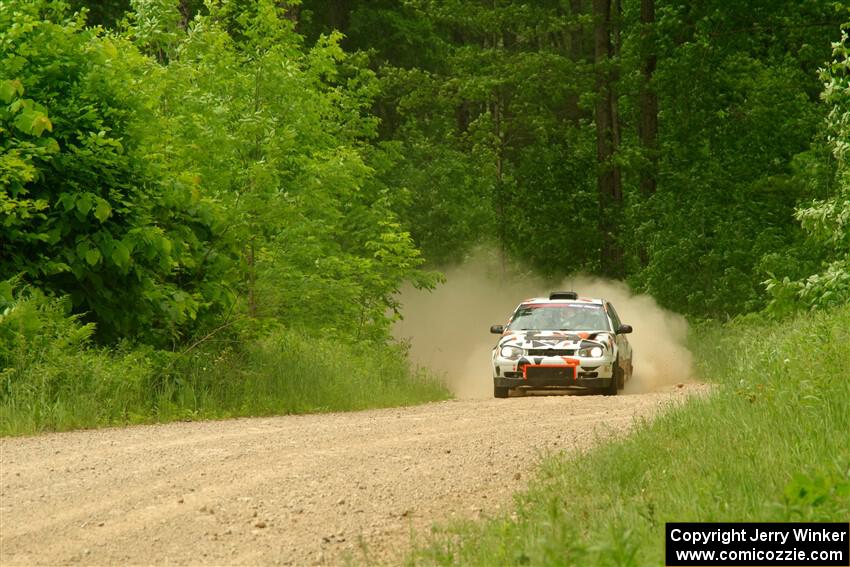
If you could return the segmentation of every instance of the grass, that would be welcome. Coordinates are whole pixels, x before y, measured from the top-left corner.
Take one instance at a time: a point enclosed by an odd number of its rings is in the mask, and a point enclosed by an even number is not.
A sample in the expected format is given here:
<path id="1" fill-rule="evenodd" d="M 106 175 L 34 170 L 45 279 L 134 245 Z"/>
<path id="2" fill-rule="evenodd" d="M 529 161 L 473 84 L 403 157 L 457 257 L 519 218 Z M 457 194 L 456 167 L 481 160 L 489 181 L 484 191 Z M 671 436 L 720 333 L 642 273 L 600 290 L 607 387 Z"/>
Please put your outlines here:
<path id="1" fill-rule="evenodd" d="M 712 395 L 673 408 L 650 423 L 641 423 L 634 434 L 619 442 L 601 445 L 580 455 L 547 458 L 525 493 L 518 494 L 513 515 L 435 529 L 428 543 L 416 549 L 409 559 L 409 564 L 474 565 L 663 565 L 665 521 L 846 521 L 850 516 L 850 306 L 828 313 L 806 314 L 781 323 L 769 323 L 757 318 L 720 327 L 703 327 L 694 334 L 693 344 L 701 375 L 718 386 Z"/>
<path id="2" fill-rule="evenodd" d="M 291 331 L 277 330 L 262 338 L 240 344 L 236 350 L 218 347 L 193 351 L 190 356 L 178 357 L 173 353 L 137 348 L 110 350 L 87 347 L 71 348 L 54 339 L 39 349 L 29 342 L 19 358 L 0 372 L 0 435 L 17 435 L 137 423 L 352 410 L 407 405 L 445 399 L 451 396 L 441 383 L 424 372 L 411 369 L 404 348 L 392 345 L 359 345 L 331 339 L 309 338 Z"/>

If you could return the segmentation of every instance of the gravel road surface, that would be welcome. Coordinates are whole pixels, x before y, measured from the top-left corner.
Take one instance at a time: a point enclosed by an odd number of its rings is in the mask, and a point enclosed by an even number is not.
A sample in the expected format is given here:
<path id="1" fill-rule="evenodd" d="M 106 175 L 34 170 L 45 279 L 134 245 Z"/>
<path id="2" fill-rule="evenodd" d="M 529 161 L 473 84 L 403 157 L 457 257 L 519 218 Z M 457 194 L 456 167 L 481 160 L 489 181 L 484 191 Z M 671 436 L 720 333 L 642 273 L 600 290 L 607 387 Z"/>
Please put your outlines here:
<path id="1" fill-rule="evenodd" d="M 695 390 L 693 385 L 657 393 L 615 396 L 568 396 L 452 401 L 414 407 L 348 413 L 157 425 L 0 439 L 0 565 L 336 565 L 351 560 L 357 563 L 396 563 L 415 536 L 423 537 L 434 522 L 492 514 L 511 506 L 511 493 L 523 488 L 539 457 L 553 451 L 574 451 L 630 429 L 636 417 L 647 416 Z"/>

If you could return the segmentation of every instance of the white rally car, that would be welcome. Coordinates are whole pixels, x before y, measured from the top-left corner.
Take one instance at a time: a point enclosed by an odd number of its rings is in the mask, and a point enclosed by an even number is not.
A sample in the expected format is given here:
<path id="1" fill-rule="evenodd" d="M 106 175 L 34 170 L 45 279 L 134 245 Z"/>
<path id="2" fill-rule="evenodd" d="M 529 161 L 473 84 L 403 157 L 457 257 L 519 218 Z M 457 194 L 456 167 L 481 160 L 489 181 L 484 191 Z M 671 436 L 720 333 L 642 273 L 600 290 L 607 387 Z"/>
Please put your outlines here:
<path id="1" fill-rule="evenodd" d="M 632 326 L 622 324 L 611 303 L 602 299 L 580 297 L 574 292 L 552 292 L 548 298 L 534 298 L 522 302 L 513 313 L 507 325 L 493 325 L 490 332 L 501 336 L 492 353 L 492 364 L 495 398 L 507 398 L 511 390 L 591 390 L 610 395 L 616 395 L 633 373 L 632 350 L 625 335 L 632 332 Z"/>

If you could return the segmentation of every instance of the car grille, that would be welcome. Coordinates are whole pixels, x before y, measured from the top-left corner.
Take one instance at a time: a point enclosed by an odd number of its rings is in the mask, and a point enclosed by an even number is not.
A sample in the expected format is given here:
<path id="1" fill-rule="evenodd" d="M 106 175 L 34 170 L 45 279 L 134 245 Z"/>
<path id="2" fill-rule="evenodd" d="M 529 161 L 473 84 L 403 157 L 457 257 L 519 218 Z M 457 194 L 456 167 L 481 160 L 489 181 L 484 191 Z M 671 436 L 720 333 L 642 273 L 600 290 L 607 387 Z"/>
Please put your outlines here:
<path id="1" fill-rule="evenodd" d="M 527 356 L 572 356 L 576 354 L 576 349 L 564 349 L 542 348 L 536 349 L 527 349 Z"/>
<path id="2" fill-rule="evenodd" d="M 554 385 L 565 384 L 574 381 L 575 371 L 574 367 L 561 366 L 555 367 L 530 366 L 525 367 L 525 375 L 530 385 Z"/>

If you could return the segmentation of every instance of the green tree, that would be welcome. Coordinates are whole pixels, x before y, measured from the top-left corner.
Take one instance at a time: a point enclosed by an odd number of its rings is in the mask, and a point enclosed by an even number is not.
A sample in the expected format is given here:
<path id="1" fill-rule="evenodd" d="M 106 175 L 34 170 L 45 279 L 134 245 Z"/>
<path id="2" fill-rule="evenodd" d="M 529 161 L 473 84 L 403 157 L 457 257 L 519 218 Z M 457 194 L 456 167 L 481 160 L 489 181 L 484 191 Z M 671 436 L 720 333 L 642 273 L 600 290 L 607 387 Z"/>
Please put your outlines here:
<path id="1" fill-rule="evenodd" d="M 317 333 L 331 328 L 352 336 L 385 339 L 395 294 L 405 278 L 426 285 L 432 280 L 417 269 L 422 261 L 409 235 L 400 226 L 394 213 L 398 199 L 374 174 L 381 158 L 368 146 L 376 131 L 376 119 L 369 113 L 376 86 L 373 74 L 348 59 L 339 45 L 340 35 L 323 36 L 308 50 L 286 11 L 270 0 L 262 0 L 245 12 L 227 3 L 209 3 L 209 15 L 197 16 L 185 34 L 174 26 L 166 32 L 179 38 L 154 72 L 160 79 L 160 107 L 165 126 L 151 156 L 165 170 L 191 172 L 205 193 L 223 201 L 228 213 L 227 232 L 242 243 L 240 270 L 245 309 L 249 315 L 276 318 Z"/>
<path id="2" fill-rule="evenodd" d="M 162 175 L 147 164 L 145 140 L 157 127 L 157 118 L 151 111 L 152 101 L 144 95 L 140 77 L 148 62 L 127 42 L 83 28 L 82 18 L 68 18 L 61 2 L 13 2 L 0 4 L 0 206 L 0 273 L 5 278 L 21 273 L 26 282 L 59 295 L 70 295 L 75 311 L 88 313 L 97 323 L 101 339 L 132 336 L 155 342 L 168 342 L 180 336 L 202 316 L 216 311 L 232 301 L 227 276 L 229 253 L 225 242 L 214 243 L 222 226 L 219 206 L 199 194 L 189 178 Z"/>
<path id="3" fill-rule="evenodd" d="M 511 0 L 460 2 L 456 0 L 364 1 L 304 0 L 301 23 L 310 39 L 337 26 L 348 36 L 343 45 L 365 51 L 382 84 L 375 106 L 383 147 L 398 166 L 379 170 L 393 185 L 404 188 L 401 218 L 429 259 L 440 262 L 458 259 L 475 243 L 492 241 L 550 276 L 581 270 L 623 276 L 677 310 L 701 316 L 725 316 L 762 308 L 767 304 L 762 282 L 789 248 L 800 248 L 802 232 L 792 216 L 799 203 L 825 197 L 798 170 L 819 156 L 803 157 L 823 117 L 816 69 L 828 55 L 830 33 L 845 17 L 847 9 L 829 0 L 761 0 L 736 4 L 720 0 L 686 3 L 658 0 L 520 2 Z"/>
<path id="4" fill-rule="evenodd" d="M 797 203 L 811 197 L 811 187 L 796 174 L 797 156 L 808 147 L 825 112 L 818 102 L 819 87 L 816 70 L 829 51 L 830 21 L 839 22 L 844 17 L 832 2 L 759 2 L 740 4 L 721 2 L 692 3 L 686 5 L 657 1 L 655 23 L 649 28 L 657 54 L 657 66 L 652 78 L 659 107 L 656 191 L 640 199 L 632 186 L 626 188 L 632 227 L 630 258 L 644 258 L 644 266 L 630 268 L 632 282 L 679 311 L 706 316 L 723 316 L 763 308 L 767 302 L 762 283 L 769 265 L 763 258 L 796 244 L 799 232 L 792 217 Z M 639 67 L 641 39 L 646 29 L 627 26 L 623 65 Z M 627 23 L 639 19 L 637 2 L 624 5 Z M 628 164 L 639 172 L 649 165 L 643 157 Z M 639 120 L 630 101 L 625 122 Z M 636 177 L 628 171 L 628 186 Z M 626 155 L 638 154 L 626 147 Z"/>
<path id="5" fill-rule="evenodd" d="M 587 103 L 579 110 L 579 94 L 592 90 L 593 78 L 585 61 L 575 62 L 572 57 L 586 59 L 581 40 L 588 16 L 564 10 L 560 2 L 463 2 L 437 0 L 408 2 L 394 19 L 385 10 L 366 18 L 366 8 L 358 8 L 350 17 L 351 22 L 381 20 L 403 37 L 414 29 L 428 39 L 419 66 L 411 66 L 406 46 L 421 44 L 422 36 L 401 42 L 399 49 L 380 40 L 369 45 L 359 34 L 357 46 L 371 50 L 383 87 L 378 106 L 382 138 L 396 142 L 402 165 L 394 170 L 393 182 L 406 188 L 410 204 L 401 215 L 427 258 L 437 263 L 460 259 L 470 248 L 482 242 L 495 242 L 508 253 L 520 255 L 548 274 L 556 274 L 599 265 L 598 202 L 593 182 L 586 174 L 595 168 L 592 124 Z M 412 9 L 424 23 L 416 27 L 401 24 Z M 569 260 L 552 252 L 570 247 Z M 565 198 L 552 198 L 560 192 Z"/>
<path id="6" fill-rule="evenodd" d="M 835 170 L 834 179 L 828 190 L 829 195 L 797 208 L 795 216 L 809 236 L 809 243 L 820 252 L 821 263 L 818 271 L 793 281 L 787 276 L 781 280 L 774 278 L 767 281 L 767 290 L 772 295 L 771 308 L 777 312 L 784 312 L 801 304 L 810 308 L 819 308 L 844 305 L 850 302 L 850 41 L 847 27 L 842 30 L 840 40 L 833 44 L 833 60 L 819 73 L 824 84 L 822 98 L 829 108 L 826 124 L 825 140 L 834 161 Z"/>

